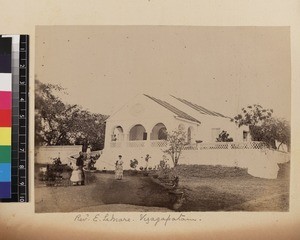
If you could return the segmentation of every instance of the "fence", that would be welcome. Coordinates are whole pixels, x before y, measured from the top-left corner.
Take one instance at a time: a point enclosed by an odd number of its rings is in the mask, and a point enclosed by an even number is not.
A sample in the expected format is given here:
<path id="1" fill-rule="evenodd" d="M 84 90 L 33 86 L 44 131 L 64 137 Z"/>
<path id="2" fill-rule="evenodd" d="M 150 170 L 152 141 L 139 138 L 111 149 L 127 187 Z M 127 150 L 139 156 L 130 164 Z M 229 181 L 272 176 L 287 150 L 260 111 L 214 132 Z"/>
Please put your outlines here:
<path id="1" fill-rule="evenodd" d="M 153 140 L 149 141 L 151 142 L 151 147 L 158 147 L 162 148 L 167 147 L 167 141 L 163 140 Z"/>
<path id="2" fill-rule="evenodd" d="M 202 143 L 197 145 L 197 149 L 201 150 L 212 149 L 216 150 L 221 149 L 262 149 L 266 148 L 265 144 L 262 142 L 254 141 L 250 141 L 252 142 L 224 142 L 206 143 Z"/>
<path id="3" fill-rule="evenodd" d="M 231 149 L 262 149 L 266 148 L 265 144 L 262 142 L 250 141 L 252 142 L 221 142 L 207 143 L 193 144 L 189 144 L 184 147 L 184 150 L 207 150 L 212 149 L 210 150 Z M 126 146 L 131 148 L 135 148 L 146 147 L 146 146 L 164 148 L 168 145 L 167 141 L 163 140 L 152 140 L 148 141 L 144 140 L 137 140 L 133 141 L 116 141 L 110 142 L 110 147 L 113 148 L 120 148 Z"/>
<path id="4" fill-rule="evenodd" d="M 148 141 L 144 140 L 136 140 L 132 141 L 114 141 L 110 142 L 110 147 L 113 148 L 120 148 L 126 146 L 132 148 L 137 148 L 149 146 L 156 148 L 163 148 L 167 146 L 167 142 L 164 140 L 152 140 Z"/>
<path id="5" fill-rule="evenodd" d="M 285 152 L 269 149 L 261 142 L 215 142 L 213 143 L 207 143 L 189 144 L 184 147 L 180 160 L 180 164 L 214 165 L 234 167 L 247 168 L 249 174 L 258 177 L 273 179 L 277 177 L 278 169 L 278 163 L 287 163 L 290 159 L 290 154 Z M 150 154 L 151 158 L 149 162 L 149 166 L 153 166 L 158 164 L 164 154 L 162 150 L 167 146 L 167 142 L 163 140 L 140 140 L 142 141 L 114 142 L 114 148 L 108 149 L 103 156 L 101 156 L 99 163 L 100 164 L 102 160 L 107 161 L 106 169 L 114 169 L 114 165 L 112 164 L 118 154 L 123 155 L 124 161 L 124 169 L 130 169 L 129 160 L 136 158 L 140 162 L 139 165 L 144 162 L 143 158 L 146 154 Z M 104 167 L 99 165 L 100 170 Z"/>

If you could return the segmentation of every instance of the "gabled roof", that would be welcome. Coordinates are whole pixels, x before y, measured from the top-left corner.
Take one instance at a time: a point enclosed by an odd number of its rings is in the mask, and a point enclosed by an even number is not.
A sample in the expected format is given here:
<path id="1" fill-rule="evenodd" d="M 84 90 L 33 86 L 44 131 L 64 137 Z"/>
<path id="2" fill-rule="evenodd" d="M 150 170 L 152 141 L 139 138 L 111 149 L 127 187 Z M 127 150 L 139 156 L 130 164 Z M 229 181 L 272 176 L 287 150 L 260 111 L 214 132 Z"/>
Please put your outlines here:
<path id="1" fill-rule="evenodd" d="M 194 109 L 202 114 L 214 116 L 228 118 L 230 117 L 224 116 L 224 115 L 214 111 L 209 110 L 199 105 L 193 103 L 184 99 L 179 98 L 172 95 L 170 95 L 174 98 L 185 104 Z"/>
<path id="2" fill-rule="evenodd" d="M 201 123 L 200 121 L 194 118 L 188 114 L 182 111 L 170 104 L 166 102 L 156 98 L 150 96 L 146 94 L 143 94 L 147 97 L 164 107 L 175 114 L 178 117 L 191 121 L 199 123 Z"/>

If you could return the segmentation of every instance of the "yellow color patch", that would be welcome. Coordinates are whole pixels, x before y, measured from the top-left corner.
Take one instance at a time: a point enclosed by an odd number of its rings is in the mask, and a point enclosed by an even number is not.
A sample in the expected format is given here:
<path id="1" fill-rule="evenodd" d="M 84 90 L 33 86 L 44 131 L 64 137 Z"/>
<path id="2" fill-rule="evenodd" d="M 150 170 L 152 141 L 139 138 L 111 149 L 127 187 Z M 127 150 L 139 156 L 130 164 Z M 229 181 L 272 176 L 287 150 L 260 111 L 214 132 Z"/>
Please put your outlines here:
<path id="1" fill-rule="evenodd" d="M 11 128 L 9 127 L 0 127 L 0 145 L 4 145 L 9 146 L 11 145 Z"/>

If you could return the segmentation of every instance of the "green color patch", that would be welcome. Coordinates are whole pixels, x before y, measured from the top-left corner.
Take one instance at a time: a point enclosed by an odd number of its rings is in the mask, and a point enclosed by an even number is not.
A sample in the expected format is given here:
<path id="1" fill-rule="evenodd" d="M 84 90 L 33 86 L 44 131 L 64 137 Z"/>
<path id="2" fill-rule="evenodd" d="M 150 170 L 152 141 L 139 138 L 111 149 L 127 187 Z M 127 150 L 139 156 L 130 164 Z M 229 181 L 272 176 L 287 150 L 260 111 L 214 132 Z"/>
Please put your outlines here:
<path id="1" fill-rule="evenodd" d="M 0 146 L 0 163 L 10 163 L 11 161 L 11 146 Z"/>

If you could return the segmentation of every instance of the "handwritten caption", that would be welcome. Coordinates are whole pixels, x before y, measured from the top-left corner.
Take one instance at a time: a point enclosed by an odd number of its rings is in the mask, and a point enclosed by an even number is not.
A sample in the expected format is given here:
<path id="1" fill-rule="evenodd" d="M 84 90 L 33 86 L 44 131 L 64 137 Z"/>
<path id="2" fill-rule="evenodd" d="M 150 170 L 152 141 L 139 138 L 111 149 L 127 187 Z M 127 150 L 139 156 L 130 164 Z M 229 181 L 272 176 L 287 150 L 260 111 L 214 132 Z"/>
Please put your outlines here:
<path id="1" fill-rule="evenodd" d="M 194 218 L 190 217 L 185 214 L 181 213 L 175 214 L 167 214 L 163 216 L 159 216 L 154 214 L 142 213 L 135 217 L 121 217 L 114 213 L 98 213 L 96 214 L 78 214 L 74 217 L 74 221 L 77 222 L 101 222 L 122 223 L 141 222 L 148 225 L 158 226 L 161 225 L 166 226 L 170 223 L 175 222 L 198 222 L 202 220 L 203 219 L 198 218 Z"/>

